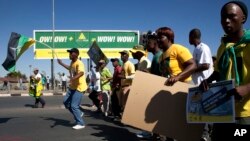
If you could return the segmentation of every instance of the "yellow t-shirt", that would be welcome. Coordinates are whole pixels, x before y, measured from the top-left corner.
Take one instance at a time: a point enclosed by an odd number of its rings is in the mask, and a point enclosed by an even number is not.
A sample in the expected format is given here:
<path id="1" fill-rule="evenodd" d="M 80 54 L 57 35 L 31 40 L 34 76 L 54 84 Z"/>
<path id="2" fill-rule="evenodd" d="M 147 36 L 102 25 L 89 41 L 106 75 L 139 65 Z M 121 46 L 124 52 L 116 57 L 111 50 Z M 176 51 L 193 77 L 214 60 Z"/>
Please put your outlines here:
<path id="1" fill-rule="evenodd" d="M 184 62 L 185 62 L 193 58 L 191 53 L 190 52 L 187 48 L 181 45 L 177 44 L 173 44 L 163 53 L 162 54 L 159 59 L 160 65 L 161 70 L 164 76 L 171 75 L 177 76 L 179 74 L 184 70 L 184 65 L 183 67 Z M 192 80 L 191 76 L 184 80 L 185 83 Z"/>
<path id="2" fill-rule="evenodd" d="M 122 75 L 123 73 L 126 77 L 131 75 L 134 74 L 135 74 L 135 67 L 133 63 L 128 60 L 128 61 L 123 64 L 122 71 Z M 131 85 L 132 83 L 132 79 L 122 79 L 121 84 L 123 86 L 127 85 Z"/>
<path id="3" fill-rule="evenodd" d="M 75 90 L 79 90 L 77 91 L 83 92 L 87 89 L 87 85 L 85 77 L 85 72 L 84 75 L 74 81 L 69 85 L 70 89 Z M 70 77 L 74 77 L 76 75 L 81 72 L 84 72 L 84 64 L 79 60 L 78 60 L 74 62 L 71 62 L 69 71 L 70 73 Z"/>
<path id="4" fill-rule="evenodd" d="M 237 49 L 238 47 L 238 51 L 235 51 L 236 56 L 238 73 L 241 81 L 240 80 L 240 85 L 244 85 L 248 83 L 250 83 L 250 73 L 247 72 L 250 72 L 250 61 L 249 57 L 250 51 L 250 44 L 241 44 L 236 47 Z M 250 115 L 250 93 L 242 100 L 244 101 L 236 101 L 235 103 L 236 117 L 249 117 Z M 219 61 L 222 56 L 225 49 L 233 46 L 235 44 L 233 43 L 229 43 L 225 44 L 223 42 L 218 49 L 217 54 L 217 62 L 219 62 Z M 226 80 L 234 79 L 235 78 L 234 74 L 235 74 L 233 67 L 232 57 L 229 61 L 229 65 L 228 69 L 226 73 Z M 220 72 L 218 65 L 219 64 L 215 64 L 215 70 L 219 72 Z"/>

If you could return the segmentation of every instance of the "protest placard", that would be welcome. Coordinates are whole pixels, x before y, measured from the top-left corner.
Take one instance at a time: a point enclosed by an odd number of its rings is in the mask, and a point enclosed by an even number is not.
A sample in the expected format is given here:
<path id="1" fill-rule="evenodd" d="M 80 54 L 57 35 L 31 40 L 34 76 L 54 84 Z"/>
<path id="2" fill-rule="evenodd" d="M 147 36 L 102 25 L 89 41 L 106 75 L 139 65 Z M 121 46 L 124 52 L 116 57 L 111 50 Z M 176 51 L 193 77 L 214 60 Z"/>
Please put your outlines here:
<path id="1" fill-rule="evenodd" d="M 87 52 L 91 60 L 97 65 L 99 64 L 97 63 L 101 60 L 105 60 L 105 62 L 107 65 L 109 61 L 108 59 L 102 51 L 96 42 L 95 40 L 92 45 L 88 51 L 89 52 Z"/>
<path id="2" fill-rule="evenodd" d="M 226 81 L 222 81 L 215 83 L 213 83 L 209 84 L 209 88 L 208 90 L 203 92 L 199 88 L 199 87 L 190 88 L 187 100 L 187 122 L 190 123 L 230 123 L 235 122 L 234 98 L 233 96 L 229 96 L 227 95 L 227 91 L 233 89 L 234 87 L 234 81 L 232 80 L 228 80 Z"/>
<path id="3" fill-rule="evenodd" d="M 154 133 L 156 133 L 182 141 L 195 141 L 200 140 L 204 126 L 204 124 L 188 124 L 186 121 L 186 100 L 189 87 L 193 87 L 193 85 L 181 82 L 177 82 L 172 86 L 168 86 L 164 85 L 167 78 L 154 75 L 140 71 L 136 71 L 135 76 L 129 94 L 122 118 L 122 123 L 129 125 Z"/>

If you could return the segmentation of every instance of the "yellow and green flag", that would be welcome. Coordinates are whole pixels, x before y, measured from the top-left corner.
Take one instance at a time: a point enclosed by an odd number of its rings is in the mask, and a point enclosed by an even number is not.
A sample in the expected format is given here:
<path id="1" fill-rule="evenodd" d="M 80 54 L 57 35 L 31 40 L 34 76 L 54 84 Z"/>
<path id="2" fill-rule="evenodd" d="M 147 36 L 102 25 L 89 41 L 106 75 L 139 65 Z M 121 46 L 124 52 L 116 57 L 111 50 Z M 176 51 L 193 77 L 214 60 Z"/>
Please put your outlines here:
<path id="1" fill-rule="evenodd" d="M 31 38 L 26 37 L 20 34 L 13 32 L 12 31 L 8 44 L 7 52 L 7 56 L 6 58 L 2 65 L 7 71 L 11 72 L 15 71 L 15 66 L 17 61 L 22 54 L 30 47 L 35 43 L 35 42 L 36 41 Z"/>

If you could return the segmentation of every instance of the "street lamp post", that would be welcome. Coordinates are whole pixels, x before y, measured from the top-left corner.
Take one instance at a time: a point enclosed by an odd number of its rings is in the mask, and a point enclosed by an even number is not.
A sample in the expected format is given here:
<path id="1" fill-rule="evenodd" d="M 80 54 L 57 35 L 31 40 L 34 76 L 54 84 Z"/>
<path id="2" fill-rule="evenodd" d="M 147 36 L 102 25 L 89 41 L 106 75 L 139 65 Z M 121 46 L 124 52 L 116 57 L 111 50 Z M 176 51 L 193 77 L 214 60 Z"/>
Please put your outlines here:
<path id="1" fill-rule="evenodd" d="M 30 77 L 31 75 L 31 71 L 32 65 L 29 65 L 30 71 Z"/>

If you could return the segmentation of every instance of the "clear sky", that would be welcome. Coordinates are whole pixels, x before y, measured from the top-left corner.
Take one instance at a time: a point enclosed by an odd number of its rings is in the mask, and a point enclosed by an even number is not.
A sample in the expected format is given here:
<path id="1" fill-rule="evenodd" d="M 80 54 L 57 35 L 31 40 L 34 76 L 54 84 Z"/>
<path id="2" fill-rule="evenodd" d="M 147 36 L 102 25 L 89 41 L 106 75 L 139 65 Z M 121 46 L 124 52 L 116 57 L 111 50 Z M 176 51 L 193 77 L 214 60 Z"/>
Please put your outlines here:
<path id="1" fill-rule="evenodd" d="M 221 7 L 229 0 L 145 0 L 64 0 L 55 0 L 55 29 L 58 30 L 138 30 L 142 33 L 151 30 L 153 31 L 160 27 L 167 26 L 173 29 L 175 33 L 175 43 L 181 44 L 187 47 L 192 52 L 194 47 L 189 44 L 188 39 L 189 31 L 193 28 L 199 28 L 202 33 L 202 41 L 210 46 L 213 55 L 215 55 L 223 32 L 220 22 L 220 13 Z M 29 37 L 33 37 L 33 30 L 52 30 L 52 0 L 0 0 L 0 50 L 0 62 L 3 63 L 6 57 L 7 51 L 7 46 L 11 32 L 15 32 Z M 30 72 L 29 64 L 32 68 L 37 67 L 42 71 L 46 72 L 46 74 L 50 76 L 51 72 L 51 65 L 50 60 L 34 60 L 33 48 L 30 48 L 20 57 L 15 68 L 28 76 L 29 76 Z M 60 72 L 67 72 L 65 69 L 58 65 L 55 60 L 55 73 Z M 8 73 L 1 65 L 0 70 L 0 77 L 4 76 Z M 249 8 L 250 10 L 250 0 L 243 0 Z M 249 29 L 250 19 L 245 24 L 245 28 Z M 64 59 L 64 63 L 69 63 L 69 59 Z M 86 62 L 84 59 L 85 66 L 87 66 Z"/>

